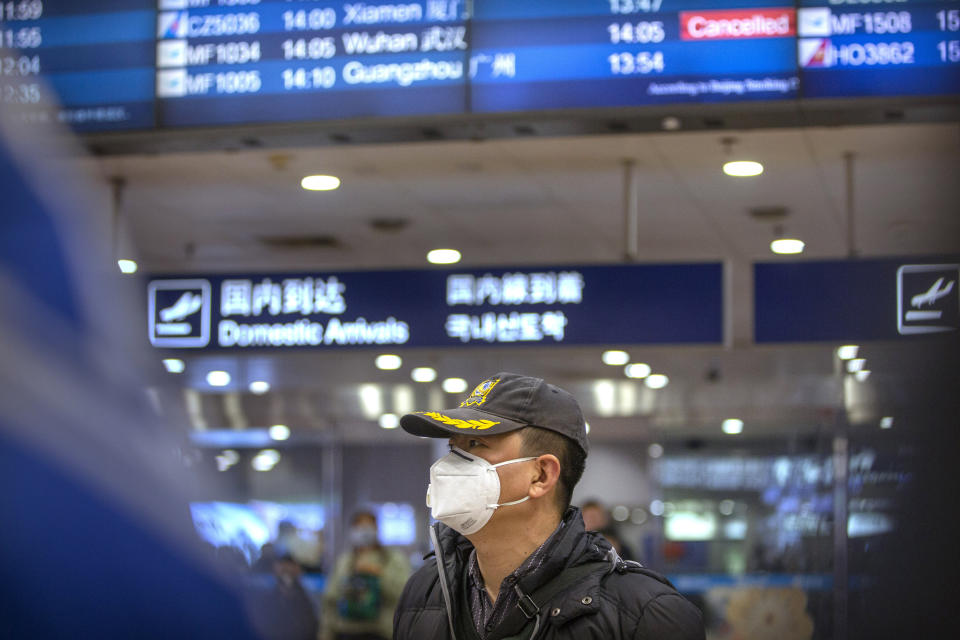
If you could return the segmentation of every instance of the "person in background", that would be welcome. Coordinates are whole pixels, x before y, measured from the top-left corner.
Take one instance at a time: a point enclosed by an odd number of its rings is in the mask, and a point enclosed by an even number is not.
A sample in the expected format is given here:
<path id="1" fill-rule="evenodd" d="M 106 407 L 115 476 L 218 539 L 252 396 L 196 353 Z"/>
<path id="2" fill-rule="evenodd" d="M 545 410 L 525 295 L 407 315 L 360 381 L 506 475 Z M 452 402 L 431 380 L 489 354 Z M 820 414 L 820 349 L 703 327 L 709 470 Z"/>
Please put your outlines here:
<path id="1" fill-rule="evenodd" d="M 580 508 L 584 524 L 584 528 L 588 531 L 601 531 L 607 528 L 610 524 L 610 514 L 606 507 L 598 500 L 594 499 L 590 499 L 582 503 Z"/>
<path id="2" fill-rule="evenodd" d="M 379 543 L 376 515 L 368 511 L 360 511 L 353 515 L 349 532 L 350 550 L 339 557 L 327 583 L 323 598 L 321 640 L 387 640 L 391 638 L 394 610 L 410 571 L 409 560 L 402 554 Z"/>
<path id="3" fill-rule="evenodd" d="M 311 532 L 305 537 L 303 532 L 292 522 L 288 520 L 278 522 L 276 539 L 274 543 L 276 554 L 281 557 L 290 557 L 305 571 L 317 571 L 321 569 L 322 539 L 319 532 Z"/>
<path id="4" fill-rule="evenodd" d="M 589 499 L 582 504 L 581 509 L 585 530 L 590 531 L 596 531 L 609 541 L 620 557 L 626 560 L 636 560 L 632 548 L 627 544 L 611 519 L 609 510 L 598 499 Z"/>

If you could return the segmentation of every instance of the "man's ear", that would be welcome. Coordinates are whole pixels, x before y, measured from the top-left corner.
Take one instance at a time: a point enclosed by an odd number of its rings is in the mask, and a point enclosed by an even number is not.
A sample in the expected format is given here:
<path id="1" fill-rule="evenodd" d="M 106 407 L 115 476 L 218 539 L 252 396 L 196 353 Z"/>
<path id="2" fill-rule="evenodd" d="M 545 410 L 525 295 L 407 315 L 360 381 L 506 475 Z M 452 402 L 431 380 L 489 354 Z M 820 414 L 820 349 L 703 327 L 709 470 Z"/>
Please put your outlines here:
<path id="1" fill-rule="evenodd" d="M 559 480 L 560 470 L 560 463 L 557 457 L 551 454 L 546 454 L 539 456 L 536 460 L 536 470 L 529 491 L 530 498 L 537 498 L 542 497 L 550 493 L 554 488 Z"/>

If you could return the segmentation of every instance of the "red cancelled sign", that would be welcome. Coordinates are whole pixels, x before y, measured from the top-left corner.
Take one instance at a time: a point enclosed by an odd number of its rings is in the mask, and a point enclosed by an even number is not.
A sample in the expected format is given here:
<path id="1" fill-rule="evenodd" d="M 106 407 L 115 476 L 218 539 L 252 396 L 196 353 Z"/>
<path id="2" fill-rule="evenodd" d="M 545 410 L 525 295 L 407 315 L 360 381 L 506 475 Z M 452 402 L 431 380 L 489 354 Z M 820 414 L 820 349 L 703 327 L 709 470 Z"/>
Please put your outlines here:
<path id="1" fill-rule="evenodd" d="M 796 31 L 795 8 L 758 8 L 750 9 L 703 11 L 688 11 L 680 13 L 680 31 L 682 40 L 710 40 L 756 38 L 785 37 L 795 36 Z"/>

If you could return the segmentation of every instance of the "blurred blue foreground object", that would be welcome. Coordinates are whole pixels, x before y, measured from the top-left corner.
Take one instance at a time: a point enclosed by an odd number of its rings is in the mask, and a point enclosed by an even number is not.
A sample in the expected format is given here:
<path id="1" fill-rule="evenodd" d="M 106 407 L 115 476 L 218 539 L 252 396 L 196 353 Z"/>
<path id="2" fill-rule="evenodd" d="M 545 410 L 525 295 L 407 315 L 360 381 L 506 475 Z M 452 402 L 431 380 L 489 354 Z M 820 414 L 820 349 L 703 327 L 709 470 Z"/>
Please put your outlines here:
<path id="1" fill-rule="evenodd" d="M 52 638 L 232 638 L 256 638 L 240 594 L 200 545 L 191 524 L 184 468 L 178 450 L 181 441 L 148 402 L 141 340 L 131 339 L 139 325 L 133 283 L 122 281 L 108 246 L 109 214 L 94 206 L 95 188 L 65 171 L 64 155 L 73 155 L 72 167 L 80 160 L 68 139 L 44 128 L 12 121 L 13 115 L 0 104 L 0 487 L 0 637 L 30 640 Z"/>

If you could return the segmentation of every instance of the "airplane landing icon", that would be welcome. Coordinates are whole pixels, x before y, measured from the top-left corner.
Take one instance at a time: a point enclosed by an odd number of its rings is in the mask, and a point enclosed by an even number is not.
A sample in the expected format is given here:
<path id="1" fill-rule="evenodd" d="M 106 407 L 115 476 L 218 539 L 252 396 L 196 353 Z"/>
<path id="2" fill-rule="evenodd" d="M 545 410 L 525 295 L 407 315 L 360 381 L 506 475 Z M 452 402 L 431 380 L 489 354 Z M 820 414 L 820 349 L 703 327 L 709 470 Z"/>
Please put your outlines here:
<path id="1" fill-rule="evenodd" d="M 949 294 L 953 287 L 956 281 L 950 281 L 944 289 L 940 288 L 946 278 L 940 277 L 930 288 L 929 290 L 924 293 L 916 295 L 911 298 L 911 306 L 919 308 L 925 305 L 933 305 L 939 299 Z"/>
<path id="2" fill-rule="evenodd" d="M 211 317 L 211 283 L 205 279 L 162 279 L 151 281 L 148 286 L 148 329 L 150 342 L 155 346 L 169 348 L 201 348 L 209 345 Z"/>
<path id="3" fill-rule="evenodd" d="M 164 323 L 180 321 L 199 310 L 202 305 L 202 298 L 201 294 L 187 291 L 171 306 L 159 311 L 160 318 Z"/>
<path id="4" fill-rule="evenodd" d="M 956 290 L 956 283 L 960 276 L 960 265 L 952 264 L 933 264 L 929 265 L 903 265 L 898 270 L 898 330 L 900 334 L 918 334 L 960 330 L 960 298 Z"/>

